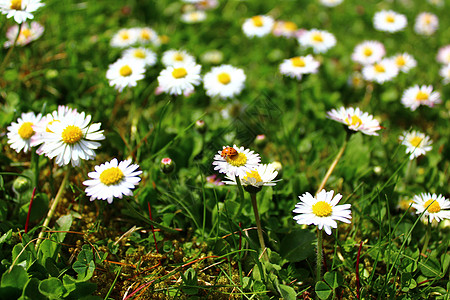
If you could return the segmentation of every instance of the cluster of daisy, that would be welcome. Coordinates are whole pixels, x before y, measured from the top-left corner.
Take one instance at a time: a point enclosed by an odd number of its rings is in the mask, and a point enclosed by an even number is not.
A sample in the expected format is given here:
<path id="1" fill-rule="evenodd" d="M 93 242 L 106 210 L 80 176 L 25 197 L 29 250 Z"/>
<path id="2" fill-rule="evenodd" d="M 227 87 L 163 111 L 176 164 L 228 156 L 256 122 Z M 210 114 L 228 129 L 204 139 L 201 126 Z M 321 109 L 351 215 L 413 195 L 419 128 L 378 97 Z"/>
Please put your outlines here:
<path id="1" fill-rule="evenodd" d="M 181 16 L 181 21 L 188 24 L 199 23 L 204 21 L 207 17 L 206 11 L 216 8 L 219 4 L 218 0 L 197 0 L 195 1 L 183 1 L 187 3 L 187 4 L 183 6 L 183 13 Z"/>
<path id="2" fill-rule="evenodd" d="M 299 29 L 295 23 L 288 21 L 276 21 L 271 16 L 265 15 L 257 15 L 245 20 L 242 26 L 242 29 L 245 35 L 249 37 L 262 37 L 272 33 L 276 36 L 295 37 L 303 49 L 312 48 L 314 53 L 324 53 L 336 45 L 336 39 L 333 34 L 323 30 L 315 29 L 306 30 L 304 29 Z"/>
<path id="3" fill-rule="evenodd" d="M 226 178 L 225 184 L 238 185 L 238 179 L 240 183 L 248 192 L 257 192 L 264 186 L 274 186 L 276 183 L 275 178 L 277 177 L 278 173 L 272 164 L 260 164 L 261 160 L 259 154 L 255 153 L 254 151 L 233 145 L 232 147 L 228 146 L 224 146 L 214 157 L 214 169 L 221 173 L 225 174 Z"/>
<path id="4" fill-rule="evenodd" d="M 355 46 L 354 50 L 351 56 L 352 60 L 362 66 L 362 77 L 368 81 L 373 81 L 382 84 L 385 82 L 393 80 L 398 74 L 400 72 L 406 73 L 417 65 L 417 63 L 413 56 L 405 52 L 396 54 L 391 57 L 384 57 L 386 53 L 384 45 L 381 42 L 373 40 L 368 40 L 362 42 Z"/>
<path id="5" fill-rule="evenodd" d="M 6 32 L 6 36 L 7 40 L 4 44 L 5 49 L 16 45 L 20 46 L 24 46 L 41 37 L 44 31 L 44 27 L 38 22 L 32 22 L 29 25 L 26 21 L 34 18 L 34 12 L 44 5 L 40 0 L 2 0 L 0 3 L 0 12 L 6 15 L 7 18 L 13 18 L 17 24 L 8 28 Z"/>
<path id="6" fill-rule="evenodd" d="M 20 118 L 7 127 L 8 145 L 17 152 L 28 152 L 32 147 L 36 147 L 37 154 L 46 156 L 50 159 L 55 158 L 55 162 L 60 166 L 71 164 L 74 167 L 79 166 L 82 160 L 93 160 L 96 155 L 95 150 L 101 147 L 99 141 L 104 140 L 103 130 L 100 130 L 101 123 L 91 123 L 91 116 L 65 106 L 59 106 L 57 110 L 44 116 L 32 112 L 22 113 Z M 95 167 L 95 171 L 88 174 L 91 179 L 82 183 L 87 186 L 86 191 L 91 201 L 97 199 L 106 200 L 111 204 L 114 197 L 121 198 L 125 195 L 132 195 L 131 189 L 140 181 L 139 176 L 143 171 L 136 171 L 139 166 L 134 164 L 129 160 L 118 163 L 117 158 Z"/>
<path id="7" fill-rule="evenodd" d="M 74 166 L 79 166 L 82 160 L 91 160 L 95 158 L 95 150 L 100 147 L 99 141 L 104 139 L 103 130 L 100 130 L 101 123 L 95 123 L 91 124 L 91 116 L 73 109 L 61 105 L 57 110 L 44 116 L 40 114 L 36 115 L 32 112 L 26 113 L 22 113 L 21 117 L 11 124 L 7 129 L 8 144 L 17 152 L 23 151 L 27 152 L 33 147 L 39 146 L 36 152 L 40 155 L 45 155 L 51 159 L 55 157 L 55 162 L 60 166 L 67 165 L 70 163 Z"/>
<path id="8" fill-rule="evenodd" d="M 125 48 L 140 45 L 138 46 L 147 45 L 151 45 L 156 47 L 160 45 L 161 43 L 160 37 L 158 35 L 152 28 L 148 27 L 136 27 L 132 28 L 125 28 L 121 29 L 116 33 L 113 36 L 110 43 L 111 46 L 117 48 Z"/>
<path id="9" fill-rule="evenodd" d="M 246 75 L 242 69 L 226 64 L 214 67 L 202 77 L 200 73 L 201 71 L 201 65 L 197 64 L 195 58 L 190 54 L 183 50 L 176 50 L 172 49 L 163 53 L 162 62 L 166 67 L 160 73 L 157 79 L 159 84 L 159 91 L 174 95 L 188 95 L 194 92 L 195 86 L 199 85 L 202 81 L 207 95 L 211 97 L 217 97 L 223 99 L 232 98 L 240 94 L 245 86 Z"/>
<path id="10" fill-rule="evenodd" d="M 443 83 L 446 84 L 450 83 L 450 45 L 448 45 L 441 47 L 438 51 L 437 57 L 437 61 L 442 64 L 442 66 L 440 70 L 440 75 L 443 79 Z"/>

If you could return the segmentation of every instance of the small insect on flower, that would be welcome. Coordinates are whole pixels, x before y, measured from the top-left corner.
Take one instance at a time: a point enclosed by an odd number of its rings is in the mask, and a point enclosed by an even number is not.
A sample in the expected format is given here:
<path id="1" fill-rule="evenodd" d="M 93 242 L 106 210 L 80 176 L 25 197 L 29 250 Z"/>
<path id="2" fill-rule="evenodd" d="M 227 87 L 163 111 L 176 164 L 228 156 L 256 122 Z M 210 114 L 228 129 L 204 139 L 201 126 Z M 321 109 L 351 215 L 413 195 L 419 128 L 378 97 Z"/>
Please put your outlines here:
<path id="1" fill-rule="evenodd" d="M 221 155 L 223 158 L 230 157 L 234 156 L 238 154 L 237 150 L 232 147 L 227 147 L 222 150 Z"/>

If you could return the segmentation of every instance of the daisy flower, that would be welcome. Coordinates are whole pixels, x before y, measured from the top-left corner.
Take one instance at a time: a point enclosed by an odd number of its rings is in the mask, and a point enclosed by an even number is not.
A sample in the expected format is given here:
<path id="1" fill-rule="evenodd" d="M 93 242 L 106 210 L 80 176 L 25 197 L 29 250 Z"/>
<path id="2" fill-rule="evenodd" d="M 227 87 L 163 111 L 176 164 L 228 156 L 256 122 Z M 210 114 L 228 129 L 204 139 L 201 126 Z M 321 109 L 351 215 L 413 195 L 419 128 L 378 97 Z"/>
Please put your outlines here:
<path id="1" fill-rule="evenodd" d="M 445 219 L 450 219 L 450 201 L 440 194 L 439 195 L 435 194 L 426 193 L 422 193 L 422 194 L 414 196 L 413 201 L 412 207 L 416 209 L 416 214 L 421 214 L 424 212 L 423 216 L 428 216 L 431 223 L 434 219 L 438 222 Z"/>
<path id="2" fill-rule="evenodd" d="M 264 186 L 275 186 L 276 184 L 275 178 L 277 177 L 278 173 L 274 168 L 272 164 L 260 164 L 253 171 L 248 171 L 244 177 L 239 177 L 242 186 L 247 187 L 247 186 L 255 188 L 260 189 Z M 226 179 L 229 181 L 224 181 L 225 184 L 237 185 L 236 177 L 232 176 L 226 175 Z M 255 191 L 254 189 L 249 192 Z"/>
<path id="3" fill-rule="evenodd" d="M 194 91 L 194 86 L 199 85 L 201 81 L 200 73 L 201 69 L 200 65 L 193 63 L 180 63 L 173 66 L 169 66 L 165 69 L 163 69 L 157 79 L 160 86 L 164 92 L 174 95 L 180 95 L 186 92 L 190 92 Z"/>
<path id="4" fill-rule="evenodd" d="M 195 58 L 184 50 L 175 50 L 171 49 L 164 52 L 161 59 L 162 63 L 166 66 L 173 66 L 174 64 L 185 63 L 189 64 L 190 63 L 195 63 Z"/>
<path id="5" fill-rule="evenodd" d="M 373 20 L 375 29 L 381 31 L 389 32 L 393 33 L 404 29 L 407 24 L 407 20 L 405 16 L 394 11 L 390 10 L 382 10 L 382 11 L 375 13 Z"/>
<path id="6" fill-rule="evenodd" d="M 439 74 L 443 77 L 443 83 L 446 84 L 450 83 L 450 64 L 443 66 L 440 70 Z"/>
<path id="7" fill-rule="evenodd" d="M 404 132 L 402 136 L 399 137 L 400 142 L 407 147 L 406 153 L 411 153 L 409 158 L 412 160 L 416 157 L 418 157 L 421 155 L 426 155 L 424 154 L 432 149 L 432 140 L 427 136 L 423 133 L 416 131 L 410 132 Z"/>
<path id="8" fill-rule="evenodd" d="M 413 111 L 417 109 L 420 105 L 424 105 L 432 107 L 436 104 L 441 103 L 440 92 L 434 91 L 432 85 L 423 85 L 419 87 L 419 85 L 414 86 L 409 88 L 404 91 L 402 96 L 401 101 L 404 106 L 409 108 Z"/>
<path id="9" fill-rule="evenodd" d="M 364 41 L 356 46 L 351 56 L 352 60 L 363 65 L 372 64 L 376 63 L 376 62 L 380 61 L 385 54 L 386 53 L 384 45 L 380 42 L 376 41 Z"/>
<path id="10" fill-rule="evenodd" d="M 24 46 L 37 39 L 41 37 L 44 31 L 44 27 L 37 22 L 32 22 L 30 27 L 27 23 L 22 24 L 21 30 L 19 35 L 17 39 L 16 45 L 20 46 Z M 7 30 L 6 35 L 8 41 L 4 42 L 4 47 L 7 48 L 11 47 L 14 43 L 18 34 L 19 25 L 14 25 Z"/>
<path id="11" fill-rule="evenodd" d="M 69 114 L 58 122 L 54 122 L 48 125 L 49 132 L 44 132 L 42 138 L 44 141 L 42 148 L 42 152 L 51 159 L 56 157 L 55 162 L 60 166 L 66 165 L 70 163 L 74 166 L 79 166 L 81 161 L 80 159 L 91 160 L 95 158 L 95 150 L 101 145 L 97 141 L 104 139 L 103 130 L 100 130 L 101 123 L 90 124 L 91 119 L 90 115 L 85 116 L 85 112 L 74 114 Z"/>
<path id="12" fill-rule="evenodd" d="M 142 178 L 138 177 L 143 171 L 137 171 L 139 165 L 135 164 L 131 164 L 131 159 L 120 162 L 115 158 L 110 161 L 95 167 L 95 171 L 87 174 L 91 179 L 83 182 L 84 185 L 87 186 L 86 191 L 87 196 L 90 196 L 90 201 L 94 201 L 95 199 L 106 200 L 110 204 L 112 203 L 114 197 L 121 199 L 124 195 L 129 197 L 133 195 L 132 189 L 139 183 Z"/>
<path id="13" fill-rule="evenodd" d="M 301 46 L 306 48 L 310 47 L 313 48 L 314 53 L 323 53 L 327 51 L 331 48 L 335 46 L 336 42 L 334 35 L 326 31 L 316 29 L 312 29 L 305 32 L 300 36 L 298 40 Z"/>
<path id="14" fill-rule="evenodd" d="M 439 21 L 437 16 L 431 13 L 427 12 L 421 12 L 416 18 L 414 28 L 415 32 L 422 35 L 427 35 L 427 36 L 431 35 L 438 29 L 439 25 Z"/>
<path id="15" fill-rule="evenodd" d="M 204 87 L 208 96 L 213 97 L 217 96 L 223 99 L 231 98 L 240 94 L 245 85 L 246 76 L 243 70 L 229 65 L 222 65 L 217 67 L 213 67 L 210 72 L 204 75 Z"/>
<path id="16" fill-rule="evenodd" d="M 115 87 L 120 93 L 126 86 L 133 87 L 137 85 L 137 81 L 143 79 L 145 71 L 144 64 L 143 62 L 135 59 L 121 58 L 114 63 L 110 65 L 106 73 L 106 77 L 109 81 L 109 85 Z"/>
<path id="17" fill-rule="evenodd" d="M 347 81 L 347 84 L 350 86 L 358 89 L 363 87 L 364 85 L 364 79 L 361 73 L 359 72 L 353 72 L 349 77 Z"/>
<path id="18" fill-rule="evenodd" d="M 181 19 L 184 23 L 190 24 L 203 22 L 206 18 L 207 16 L 205 12 L 201 10 L 195 10 L 197 11 L 192 11 L 182 14 Z"/>
<path id="19" fill-rule="evenodd" d="M 210 10 L 215 8 L 219 5 L 219 1 L 217 0 L 202 0 L 197 2 L 196 1 L 195 6 L 200 10 Z"/>
<path id="20" fill-rule="evenodd" d="M 385 58 L 380 61 L 373 64 L 364 66 L 362 73 L 365 80 L 370 81 L 374 81 L 381 84 L 387 81 L 390 81 L 398 75 L 399 70 L 396 64 L 392 59 Z"/>
<path id="21" fill-rule="evenodd" d="M 337 205 L 342 198 L 342 195 L 338 193 L 333 198 L 334 190 L 327 192 L 323 189 L 314 197 L 308 192 L 298 197 L 301 200 L 295 206 L 293 213 L 298 214 L 292 218 L 299 224 L 314 225 L 318 226 L 319 231 L 320 230 L 324 229 L 327 234 L 331 236 L 331 228 L 337 228 L 337 221 L 341 221 L 347 223 L 351 223 L 351 205 L 349 204 Z"/>
<path id="22" fill-rule="evenodd" d="M 242 29 L 244 33 L 247 37 L 261 37 L 266 35 L 270 33 L 271 32 L 275 22 L 273 18 L 269 16 L 262 15 L 258 15 L 245 20 L 242 26 Z"/>
<path id="23" fill-rule="evenodd" d="M 224 173 L 229 177 L 233 177 L 237 176 L 242 178 L 246 176 L 248 172 L 255 170 L 258 166 L 260 162 L 259 154 L 255 153 L 252 151 L 243 147 L 238 147 L 234 144 L 233 147 L 223 147 L 223 150 L 218 151 L 218 153 L 214 157 L 214 161 L 212 164 L 215 166 L 214 169 L 219 171 L 219 173 Z"/>
<path id="24" fill-rule="evenodd" d="M 112 38 L 110 44 L 112 47 L 123 48 L 128 47 L 134 44 L 138 41 L 138 38 L 137 31 L 133 29 L 120 29 Z"/>
<path id="25" fill-rule="evenodd" d="M 156 54 L 152 51 L 143 47 L 137 47 L 135 48 L 129 48 L 125 50 L 122 54 L 122 58 L 129 59 L 134 59 L 141 62 L 144 66 L 152 66 L 156 64 L 157 58 Z"/>
<path id="26" fill-rule="evenodd" d="M 148 44 L 150 43 L 155 46 L 159 46 L 161 43 L 160 39 L 156 31 L 149 27 L 145 27 L 141 28 L 137 27 L 138 28 L 133 28 L 134 34 L 135 34 L 137 38 L 137 42 L 141 44 Z"/>
<path id="27" fill-rule="evenodd" d="M 437 56 L 437 60 L 439 63 L 446 64 L 450 64 L 450 45 L 447 45 L 440 48 L 439 48 Z"/>
<path id="28" fill-rule="evenodd" d="M 37 146 L 45 142 L 43 136 L 45 132 L 50 132 L 49 125 L 50 125 L 56 122 L 59 122 L 65 118 L 69 115 L 73 115 L 75 117 L 78 113 L 76 109 L 73 109 L 66 106 L 58 106 L 58 109 L 48 114 L 41 119 L 38 123 L 33 125 L 33 129 L 35 130 L 35 134 L 31 138 L 30 144 L 32 148 L 33 147 Z M 35 151 L 40 155 L 42 154 L 42 146 Z"/>
<path id="29" fill-rule="evenodd" d="M 360 131 L 365 134 L 370 135 L 378 135 L 377 131 L 381 129 L 379 122 L 366 112 L 362 112 L 359 108 L 352 108 L 354 107 L 347 108 L 341 107 L 337 110 L 333 109 L 327 113 L 328 117 L 329 118 L 348 126 L 348 129 L 355 131 Z"/>
<path id="30" fill-rule="evenodd" d="M 344 1 L 342 0 L 319 0 L 319 2 L 323 5 L 327 7 L 334 7 L 342 3 Z"/>
<path id="31" fill-rule="evenodd" d="M 414 68 L 417 64 L 416 60 L 409 54 L 405 52 L 404 53 L 400 53 L 393 56 L 392 58 L 398 68 L 401 72 L 407 73 L 410 69 Z"/>
<path id="32" fill-rule="evenodd" d="M 39 0 L 0 0 L 0 11 L 8 16 L 5 17 L 9 18 L 13 17 L 16 23 L 20 24 L 29 19 L 33 19 L 34 17 L 32 13 L 41 7 L 45 5 Z"/>
<path id="33" fill-rule="evenodd" d="M 9 146 L 18 153 L 23 150 L 26 154 L 32 146 L 30 145 L 31 139 L 35 133 L 33 126 L 38 123 L 43 116 L 40 114 L 36 115 L 32 112 L 27 113 L 22 113 L 20 118 L 17 119 L 17 122 L 12 122 L 10 126 L 7 127 L 8 132 L 7 135 L 8 140 L 7 143 L 11 145 Z"/>
<path id="34" fill-rule="evenodd" d="M 288 59 L 286 59 L 281 63 L 279 67 L 280 73 L 293 78 L 301 79 L 303 74 L 317 73 L 320 63 L 314 59 L 312 55 L 305 56 L 299 56 Z"/>
<path id="35" fill-rule="evenodd" d="M 297 35 L 298 29 L 297 25 L 295 23 L 288 21 L 277 21 L 274 23 L 273 32 L 272 30 L 273 35 L 278 36 L 283 36 L 289 38 L 295 37 Z"/>

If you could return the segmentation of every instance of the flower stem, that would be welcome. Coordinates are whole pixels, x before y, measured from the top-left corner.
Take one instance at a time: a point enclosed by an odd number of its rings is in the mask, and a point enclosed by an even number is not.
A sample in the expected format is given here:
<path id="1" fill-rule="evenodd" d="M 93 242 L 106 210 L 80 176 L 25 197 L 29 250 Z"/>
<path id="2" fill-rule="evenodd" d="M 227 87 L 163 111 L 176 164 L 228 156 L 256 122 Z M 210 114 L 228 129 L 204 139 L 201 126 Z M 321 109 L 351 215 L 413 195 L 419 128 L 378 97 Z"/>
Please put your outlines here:
<path id="1" fill-rule="evenodd" d="M 321 280 L 321 272 L 323 260 L 323 254 L 322 256 L 323 246 L 323 239 L 322 230 L 319 230 L 317 227 L 317 252 L 316 271 L 316 282 L 322 281 Z"/>
<path id="2" fill-rule="evenodd" d="M 327 181 L 334 170 L 337 164 L 342 156 L 347 145 L 349 138 L 350 140 L 351 133 L 347 132 L 346 138 L 345 139 L 339 151 L 334 160 L 330 166 L 319 187 L 316 193 L 316 195 L 323 189 Z"/>
<path id="3" fill-rule="evenodd" d="M 427 228 L 426 232 L 424 244 L 421 253 L 424 254 L 425 254 L 427 250 L 431 234 L 431 223 L 432 223 L 429 218 L 428 221 Z"/>
<path id="4" fill-rule="evenodd" d="M 23 23 L 22 22 L 19 26 L 17 35 L 12 46 L 9 49 L 5 57 L 0 66 L 0 74 L 3 74 L 3 72 L 10 57 L 17 43 L 18 39 L 19 38 Z"/>
<path id="5" fill-rule="evenodd" d="M 256 193 L 250 193 L 251 197 L 252 204 L 255 217 L 255 219 L 257 227 L 257 231 L 260 244 L 263 254 L 264 259 L 267 260 L 268 260 L 268 256 L 266 250 L 265 252 L 266 248 L 262 232 L 262 229 L 259 217 L 259 214 L 257 206 L 256 197 Z"/>
<path id="6" fill-rule="evenodd" d="M 70 172 L 70 167 L 69 167 L 66 172 L 59 189 L 54 199 L 50 209 L 44 222 L 42 226 L 42 229 L 38 237 L 36 244 L 36 248 L 37 250 L 43 238 L 44 233 L 54 213 L 59 202 L 62 197 L 65 187 L 66 184 L 68 180 Z"/>

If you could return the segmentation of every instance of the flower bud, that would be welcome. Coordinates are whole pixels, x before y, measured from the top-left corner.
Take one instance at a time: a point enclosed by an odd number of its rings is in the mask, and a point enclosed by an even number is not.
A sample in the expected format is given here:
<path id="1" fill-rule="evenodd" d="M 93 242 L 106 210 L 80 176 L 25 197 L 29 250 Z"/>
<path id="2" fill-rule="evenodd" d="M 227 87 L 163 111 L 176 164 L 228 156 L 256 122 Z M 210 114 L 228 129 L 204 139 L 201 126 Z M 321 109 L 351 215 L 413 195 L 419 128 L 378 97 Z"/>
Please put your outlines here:
<path id="1" fill-rule="evenodd" d="M 19 177 L 15 179 L 13 185 L 13 190 L 17 193 L 19 194 L 26 191 L 30 186 L 29 180 L 23 177 Z"/>
<path id="2" fill-rule="evenodd" d="M 173 160 L 169 158 L 163 158 L 161 161 L 160 168 L 163 173 L 168 174 L 172 173 L 173 172 L 175 168 L 175 164 Z"/>
<path id="3" fill-rule="evenodd" d="M 265 135 L 263 134 L 259 134 L 261 135 L 257 135 L 255 139 L 255 144 L 257 147 L 264 148 L 267 143 L 267 140 Z"/>
<path id="4" fill-rule="evenodd" d="M 206 132 L 207 128 L 206 123 L 202 120 L 197 120 L 195 124 L 195 128 L 200 134 L 204 134 Z"/>

